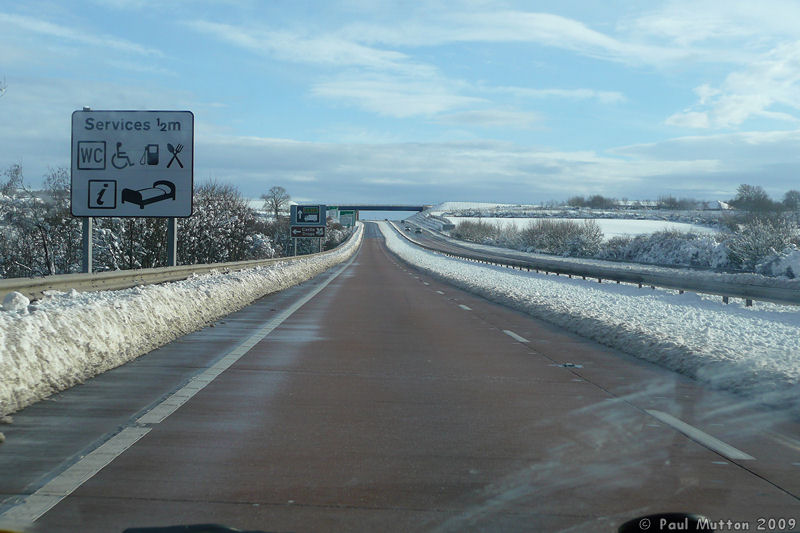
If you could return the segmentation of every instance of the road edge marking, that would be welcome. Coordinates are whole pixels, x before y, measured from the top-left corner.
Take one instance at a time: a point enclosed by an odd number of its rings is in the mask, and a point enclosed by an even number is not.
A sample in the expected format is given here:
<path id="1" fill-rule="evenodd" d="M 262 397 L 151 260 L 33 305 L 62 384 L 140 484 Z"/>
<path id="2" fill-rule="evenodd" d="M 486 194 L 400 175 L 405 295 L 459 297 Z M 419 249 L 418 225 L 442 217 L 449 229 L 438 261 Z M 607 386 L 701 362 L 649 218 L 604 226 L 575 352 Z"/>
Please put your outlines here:
<path id="1" fill-rule="evenodd" d="M 151 428 L 128 426 L 98 447 L 33 493 L 25 497 L 23 501 L 12 507 L 0 516 L 0 523 L 13 525 L 30 524 L 49 511 L 122 453 L 151 431 Z"/>

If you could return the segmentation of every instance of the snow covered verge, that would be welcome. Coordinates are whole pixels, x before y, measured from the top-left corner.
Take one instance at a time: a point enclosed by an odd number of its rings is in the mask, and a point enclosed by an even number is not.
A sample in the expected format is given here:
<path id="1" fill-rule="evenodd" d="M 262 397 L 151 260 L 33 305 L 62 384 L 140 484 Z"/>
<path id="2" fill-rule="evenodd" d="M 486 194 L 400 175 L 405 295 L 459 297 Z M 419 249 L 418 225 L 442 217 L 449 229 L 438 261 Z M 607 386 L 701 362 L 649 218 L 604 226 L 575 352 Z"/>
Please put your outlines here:
<path id="1" fill-rule="evenodd" d="M 775 406 L 800 408 L 798 389 L 800 382 L 800 308 L 761 303 L 749 308 L 737 303 L 724 305 L 718 299 L 687 293 L 680 295 L 677 291 L 640 289 L 631 285 L 600 284 L 596 282 L 527 273 L 447 258 L 411 245 L 386 223 L 379 223 L 388 247 L 405 261 L 435 276 L 496 302 L 507 305 L 594 340 L 722 388 L 745 394 Z"/>
<path id="2" fill-rule="evenodd" d="M 55 392 L 63 390 L 110 369 L 116 367 L 243 307 L 264 295 L 285 289 L 313 277 L 351 257 L 357 250 L 364 234 L 361 224 L 350 240 L 329 254 L 225 274 L 207 274 L 172 283 L 142 286 L 123 290 L 80 293 L 76 291 L 50 293 L 42 300 L 29 305 L 18 296 L 9 298 L 0 314 L 0 416 L 16 411 Z"/>
<path id="3" fill-rule="evenodd" d="M 442 232 L 435 231 L 436 237 L 462 248 L 489 255 L 505 257 L 536 263 L 567 267 L 589 266 L 629 272 L 633 271 L 647 275 L 658 275 L 671 277 L 691 283 L 701 283 L 712 282 L 786 289 L 787 291 L 800 289 L 800 278 L 789 278 L 785 276 L 778 276 L 778 272 L 784 272 L 788 267 L 796 268 L 800 273 L 800 254 L 782 254 L 773 268 L 769 262 L 762 265 L 762 269 L 774 268 L 771 276 L 754 273 L 725 273 L 706 270 L 621 261 L 612 261 L 601 259 L 568 257 L 516 250 L 490 245 L 473 243 L 453 238 Z"/>

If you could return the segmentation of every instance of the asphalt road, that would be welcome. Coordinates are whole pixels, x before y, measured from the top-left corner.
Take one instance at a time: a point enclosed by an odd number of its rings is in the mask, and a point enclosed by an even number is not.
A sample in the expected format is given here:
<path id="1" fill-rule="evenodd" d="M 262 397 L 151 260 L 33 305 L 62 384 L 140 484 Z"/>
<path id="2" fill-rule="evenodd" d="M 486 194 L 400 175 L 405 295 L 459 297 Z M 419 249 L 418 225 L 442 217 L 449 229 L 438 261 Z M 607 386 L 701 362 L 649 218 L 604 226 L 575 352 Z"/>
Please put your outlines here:
<path id="1" fill-rule="evenodd" d="M 792 415 L 749 404 L 741 398 L 709 390 L 687 378 L 591 342 L 439 282 L 403 264 L 386 250 L 376 226 L 368 223 L 363 247 L 350 265 L 278 295 L 272 295 L 225 320 L 16 415 L 14 424 L 0 427 L 8 439 L 0 448 L 0 512 L 13 513 L 58 494 L 57 486 L 76 482 L 77 488 L 37 519 L 32 531 L 120 532 L 127 527 L 214 522 L 241 528 L 278 531 L 610 531 L 629 518 L 653 512 L 680 510 L 701 513 L 714 520 L 746 521 L 757 531 L 761 519 L 800 519 L 800 425 Z M 306 294 L 322 289 L 273 329 L 264 326 Z M 241 356 L 211 379 L 201 377 L 234 352 Z M 172 414 L 161 402 L 184 397 Z M 199 381 L 205 386 L 188 395 L 186 387 Z M 91 462 L 108 465 L 93 474 Z M 240 347 L 243 338 L 253 338 L 252 346 Z"/>

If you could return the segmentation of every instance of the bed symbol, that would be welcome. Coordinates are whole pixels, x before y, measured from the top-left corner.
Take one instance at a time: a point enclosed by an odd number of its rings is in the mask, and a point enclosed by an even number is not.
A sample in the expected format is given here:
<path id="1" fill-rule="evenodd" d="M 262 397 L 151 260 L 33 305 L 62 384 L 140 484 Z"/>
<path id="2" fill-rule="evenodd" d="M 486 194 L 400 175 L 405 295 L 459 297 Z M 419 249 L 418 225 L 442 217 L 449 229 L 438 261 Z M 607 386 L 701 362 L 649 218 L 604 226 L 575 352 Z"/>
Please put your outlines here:
<path id="1" fill-rule="evenodd" d="M 153 182 L 153 187 L 135 190 L 127 188 L 122 190 L 121 203 L 131 203 L 139 205 L 140 209 L 144 209 L 145 205 L 162 201 L 168 199 L 175 200 L 175 184 L 169 181 L 163 180 Z"/>

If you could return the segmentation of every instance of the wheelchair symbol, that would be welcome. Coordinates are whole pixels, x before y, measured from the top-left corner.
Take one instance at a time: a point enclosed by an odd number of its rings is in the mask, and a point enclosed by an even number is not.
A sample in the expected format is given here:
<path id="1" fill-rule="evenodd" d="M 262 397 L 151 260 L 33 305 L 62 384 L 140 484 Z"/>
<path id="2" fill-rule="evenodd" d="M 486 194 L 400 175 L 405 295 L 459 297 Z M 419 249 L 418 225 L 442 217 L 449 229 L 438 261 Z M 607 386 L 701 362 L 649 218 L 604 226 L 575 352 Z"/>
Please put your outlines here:
<path id="1" fill-rule="evenodd" d="M 128 156 L 126 152 L 121 151 L 122 142 L 116 142 L 116 152 L 112 156 L 111 161 L 113 166 L 118 169 L 123 169 L 129 166 L 134 166 L 134 165 Z"/>

